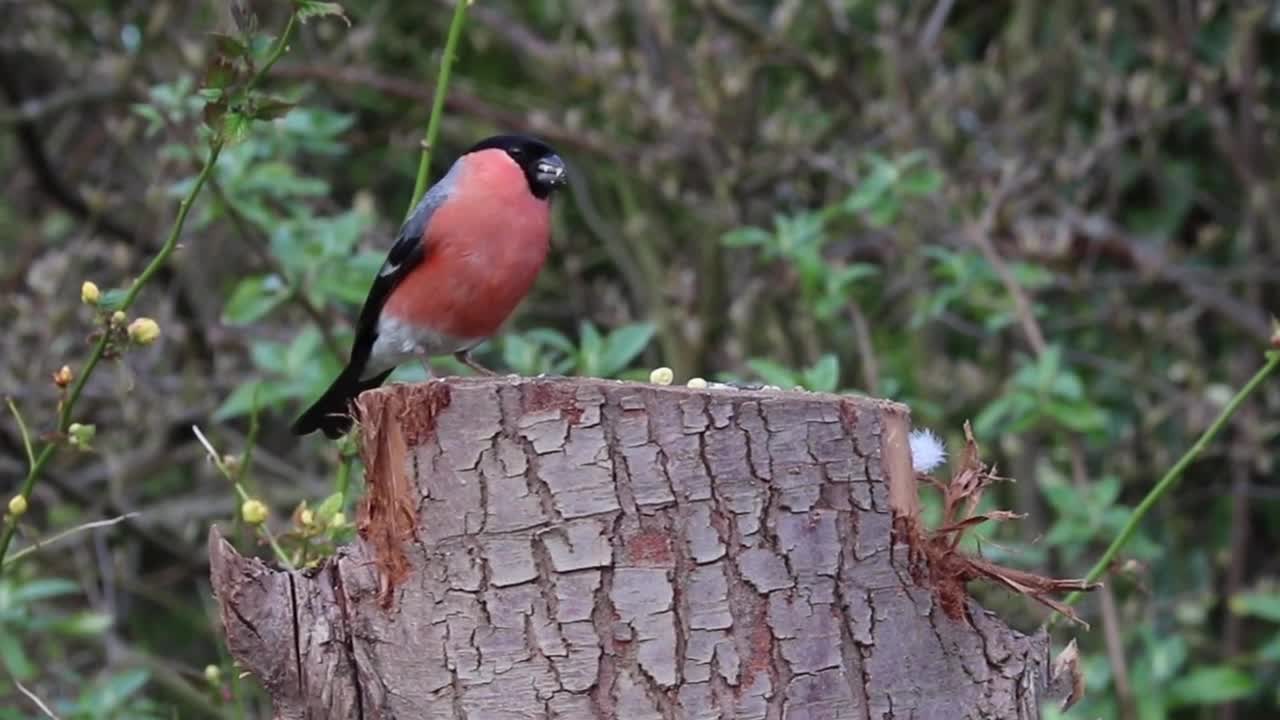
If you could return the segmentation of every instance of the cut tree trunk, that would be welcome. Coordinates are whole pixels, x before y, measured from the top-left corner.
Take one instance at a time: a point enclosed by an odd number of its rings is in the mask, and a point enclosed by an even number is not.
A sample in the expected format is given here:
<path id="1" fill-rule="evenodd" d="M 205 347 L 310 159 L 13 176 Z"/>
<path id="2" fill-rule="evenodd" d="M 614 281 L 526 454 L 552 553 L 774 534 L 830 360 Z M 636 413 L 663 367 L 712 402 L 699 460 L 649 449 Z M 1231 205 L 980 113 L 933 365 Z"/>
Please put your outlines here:
<path id="1" fill-rule="evenodd" d="M 583 379 L 452 378 L 370 391 L 361 397 L 367 488 L 359 519 L 359 538 L 316 569 L 288 573 L 240 555 L 214 529 L 209 537 L 213 581 L 231 654 L 264 684 L 279 718 L 587 719 L 760 718 L 1038 718 L 1050 675 L 1049 638 L 1019 634 L 968 600 L 954 618 L 943 611 L 897 521 L 918 516 L 916 481 L 907 442 L 907 408 L 886 401 L 800 392 L 705 390 Z"/>

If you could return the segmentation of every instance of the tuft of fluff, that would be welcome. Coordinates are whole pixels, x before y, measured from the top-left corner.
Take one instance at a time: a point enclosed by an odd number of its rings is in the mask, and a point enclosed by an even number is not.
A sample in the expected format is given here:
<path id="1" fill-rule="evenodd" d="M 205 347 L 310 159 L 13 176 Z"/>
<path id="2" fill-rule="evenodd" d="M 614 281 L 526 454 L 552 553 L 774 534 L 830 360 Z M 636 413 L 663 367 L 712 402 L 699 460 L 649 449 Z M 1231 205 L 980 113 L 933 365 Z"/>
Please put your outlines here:
<path id="1" fill-rule="evenodd" d="M 941 466 L 947 457 L 946 448 L 943 440 L 932 431 L 926 428 L 911 430 L 909 437 L 909 445 L 912 457 L 913 469 L 918 473 L 926 474 Z"/>

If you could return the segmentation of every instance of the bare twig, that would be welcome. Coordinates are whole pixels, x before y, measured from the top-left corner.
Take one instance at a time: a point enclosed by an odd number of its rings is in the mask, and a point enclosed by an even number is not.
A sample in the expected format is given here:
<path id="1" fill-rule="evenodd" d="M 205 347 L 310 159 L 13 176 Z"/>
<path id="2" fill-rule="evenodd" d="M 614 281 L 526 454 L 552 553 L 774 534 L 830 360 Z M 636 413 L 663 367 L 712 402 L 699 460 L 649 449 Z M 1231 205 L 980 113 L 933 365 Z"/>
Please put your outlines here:
<path id="1" fill-rule="evenodd" d="M 932 49 L 945 25 L 946 20 L 955 4 L 955 0 L 939 0 L 935 6 L 919 36 L 918 46 L 921 51 L 928 52 Z"/>
<path id="2" fill-rule="evenodd" d="M 14 682 L 19 691 L 35 704 L 46 716 L 52 720 L 60 720 L 56 714 L 37 696 L 31 691 L 25 687 L 22 683 L 15 679 Z"/>
<path id="3" fill-rule="evenodd" d="M 966 233 L 969 239 L 980 251 L 998 275 L 1014 303 L 1016 314 L 1025 337 L 1036 355 L 1041 355 L 1048 349 L 1043 332 L 1035 317 L 1032 305 L 1025 291 L 1014 276 L 1008 265 L 995 249 L 991 237 L 1000 208 L 1012 192 L 1022 184 L 1027 175 L 1018 173 L 1012 168 L 1007 168 L 977 223 L 969 226 Z"/>
<path id="4" fill-rule="evenodd" d="M 78 525 L 58 533 L 44 540 L 33 541 L 30 545 L 14 551 L 10 557 L 10 562 L 15 561 L 29 554 L 34 553 L 57 543 L 67 538 L 82 532 L 94 529 L 112 526 L 140 515 L 140 512 L 131 512 L 110 519 L 93 521 Z"/>
<path id="5" fill-rule="evenodd" d="M 202 432 L 197 425 L 192 425 L 191 429 L 219 471 L 232 483 L 235 490 L 242 502 L 249 501 L 251 497 L 244 488 L 236 473 L 226 465 L 221 456 Z M 261 530 L 277 559 L 286 569 L 293 570 L 294 566 L 285 552 L 279 544 L 275 536 L 268 526 L 268 521 L 264 520 L 260 526 Z"/>

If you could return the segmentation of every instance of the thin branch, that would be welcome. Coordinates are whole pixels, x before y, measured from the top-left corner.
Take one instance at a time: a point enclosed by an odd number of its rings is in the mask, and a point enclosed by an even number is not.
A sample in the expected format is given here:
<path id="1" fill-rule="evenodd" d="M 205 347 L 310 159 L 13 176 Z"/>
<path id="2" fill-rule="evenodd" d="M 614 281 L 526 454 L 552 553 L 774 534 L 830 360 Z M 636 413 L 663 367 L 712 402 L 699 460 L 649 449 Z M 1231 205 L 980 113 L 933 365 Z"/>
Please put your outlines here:
<path id="1" fill-rule="evenodd" d="M 31 691 L 26 688 L 22 683 L 15 679 L 14 682 L 19 691 L 35 704 L 46 716 L 52 720 L 60 720 L 58 716 L 37 696 Z"/>
<path id="2" fill-rule="evenodd" d="M 10 410 L 14 417 L 19 429 L 29 468 L 34 465 L 35 461 L 34 453 L 28 429 L 22 416 L 15 404 L 12 398 L 7 398 L 7 403 Z"/>
<path id="3" fill-rule="evenodd" d="M 176 248 L 191 207 L 212 171 L 222 148 L 222 140 L 215 140 L 211 146 L 208 158 L 191 189 L 182 201 L 166 242 L 140 275 L 134 280 L 119 309 L 124 312 L 133 304 L 143 288 L 161 268 Z M 75 406 L 89 378 L 104 355 L 112 336 L 110 332 L 104 331 L 92 351 L 86 364 L 80 371 L 67 397 L 61 404 L 57 429 L 58 435 L 64 435 L 70 426 Z M 28 499 L 41 473 L 60 444 L 60 440 L 56 438 L 46 444 L 30 467 L 20 491 L 21 496 Z M 17 518 L 12 518 L 6 525 L 0 540 L 0 570 L 4 567 L 5 557 L 17 527 Z"/>
<path id="4" fill-rule="evenodd" d="M 432 106 L 424 139 L 415 185 L 406 216 L 411 212 L 426 191 L 431 154 L 439 132 L 439 126 L 443 111 L 444 100 L 459 38 L 464 25 L 467 11 L 473 0 L 456 0 L 455 9 L 450 25 L 438 75 Z"/>
<path id="5" fill-rule="evenodd" d="M 242 502 L 252 499 L 245 489 L 235 473 L 228 468 L 219 454 L 197 425 L 192 425 L 191 429 L 217 468 L 227 479 L 231 481 L 236 492 Z M 268 523 L 265 519 L 260 526 L 261 531 L 279 562 L 287 569 L 291 571 L 295 569 L 294 565 L 279 544 L 269 527 Z"/>
<path id="6" fill-rule="evenodd" d="M 140 516 L 140 512 L 130 512 L 110 519 L 93 521 L 75 526 L 56 534 L 48 539 L 34 541 L 28 546 L 16 550 L 9 559 L 12 563 L 27 555 L 31 554 L 55 544 L 69 537 L 82 532 L 94 529 L 113 526 L 126 520 Z"/>
<path id="7" fill-rule="evenodd" d="M 971 224 L 966 234 L 970 240 L 980 251 L 998 275 L 1014 303 L 1017 316 L 1023 332 L 1036 355 L 1042 355 L 1047 347 L 1043 332 L 1034 315 L 1032 305 L 1026 293 L 1013 274 L 1008 265 L 995 249 L 990 237 L 994 229 L 996 218 L 1003 203 L 1022 182 L 1022 177 L 1011 168 L 1004 173 L 993 195 L 976 224 Z"/>
<path id="8" fill-rule="evenodd" d="M 1147 513 L 1174 485 L 1189 465 L 1200 455 L 1236 412 L 1247 397 L 1255 391 L 1270 374 L 1280 366 L 1280 350 L 1274 350 L 1267 353 L 1267 361 L 1227 404 L 1218 416 L 1197 440 L 1146 495 L 1130 515 L 1122 529 L 1086 577 L 1086 582 L 1093 582 L 1106 573 L 1118 553 L 1128 542 Z M 1078 591 L 1065 598 L 1064 603 L 1073 604 L 1081 595 Z"/>

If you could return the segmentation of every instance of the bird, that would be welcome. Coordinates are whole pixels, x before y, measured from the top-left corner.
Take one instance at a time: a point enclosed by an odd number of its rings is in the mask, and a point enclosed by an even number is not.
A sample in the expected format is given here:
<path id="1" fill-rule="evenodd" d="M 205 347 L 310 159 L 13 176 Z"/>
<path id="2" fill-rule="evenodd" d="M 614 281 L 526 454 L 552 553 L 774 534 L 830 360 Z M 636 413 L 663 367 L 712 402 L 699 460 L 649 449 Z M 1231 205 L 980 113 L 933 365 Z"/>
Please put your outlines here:
<path id="1" fill-rule="evenodd" d="M 380 386 L 396 367 L 408 361 L 449 354 L 481 375 L 495 374 L 471 358 L 472 349 L 495 334 L 532 287 L 548 255 L 551 231 L 551 199 L 568 181 L 565 163 L 555 149 L 538 139 L 517 133 L 486 137 L 465 150 L 416 205 L 403 222 L 371 286 L 358 317 L 348 362 L 326 391 L 292 424 L 293 433 L 301 436 L 320 430 L 331 440 L 347 434 L 354 421 L 349 404 L 364 391 Z"/>

